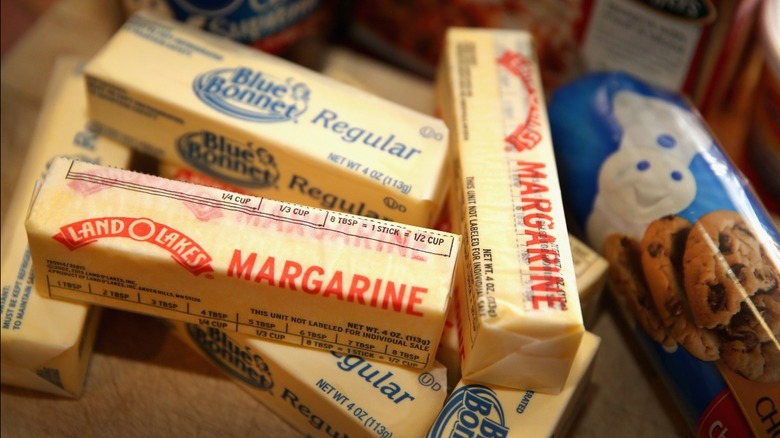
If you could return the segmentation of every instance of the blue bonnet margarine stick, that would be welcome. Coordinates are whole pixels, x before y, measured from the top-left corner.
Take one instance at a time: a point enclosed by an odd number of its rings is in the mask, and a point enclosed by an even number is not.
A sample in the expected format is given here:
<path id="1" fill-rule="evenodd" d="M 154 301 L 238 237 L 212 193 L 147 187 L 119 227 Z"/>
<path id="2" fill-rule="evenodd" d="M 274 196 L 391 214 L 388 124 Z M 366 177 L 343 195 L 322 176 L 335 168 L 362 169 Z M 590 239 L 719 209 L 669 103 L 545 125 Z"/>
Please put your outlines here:
<path id="1" fill-rule="evenodd" d="M 243 335 L 176 321 L 170 321 L 175 334 L 200 354 L 209 360 L 250 394 L 303 433 L 313 437 L 420 437 L 424 435 L 443 406 L 447 391 L 446 371 L 443 365 L 435 363 L 429 371 L 414 370 L 343 353 L 320 351 L 256 339 Z"/>
<path id="2" fill-rule="evenodd" d="M 586 331 L 574 360 L 571 370 L 564 386 L 559 394 L 554 395 L 519 389 L 513 389 L 464 380 L 460 381 L 448 398 L 442 411 L 436 419 L 426 437 L 431 438 L 482 436 L 499 437 L 521 436 L 536 437 L 552 437 L 565 436 L 584 400 L 601 340 L 594 334 Z"/>
<path id="3" fill-rule="evenodd" d="M 451 200 L 463 238 L 463 264 L 464 286 L 455 297 L 456 321 L 459 326 L 463 377 L 473 381 L 551 393 L 560 391 L 566 380 L 584 331 L 583 320 L 542 89 L 531 36 L 527 32 L 453 28 L 448 31 L 437 86 L 437 105 L 449 127 L 456 176 L 454 185 L 456 197 Z"/>
<path id="4" fill-rule="evenodd" d="M 35 291 L 34 279 L 24 226 L 25 215 L 36 179 L 45 174 L 50 161 L 57 156 L 69 156 L 117 166 L 128 166 L 132 152 L 125 147 L 98 135 L 92 130 L 87 118 L 85 93 L 80 60 L 66 57 L 58 59 L 45 95 L 43 106 L 36 127 L 36 131 L 29 148 L 3 225 L 2 268 L 2 307 L 0 312 L 2 323 L 2 365 L 0 369 L 3 384 L 22 387 L 68 397 L 76 397 L 81 394 L 101 309 L 84 304 L 65 302 L 44 297 Z"/>
<path id="5" fill-rule="evenodd" d="M 433 83 L 396 69 L 394 67 L 339 47 L 332 47 L 325 56 L 322 73 L 329 77 L 425 114 L 433 114 Z M 170 162 L 160 162 L 157 174 L 163 177 L 218 187 L 237 192 L 251 193 L 251 190 L 231 185 L 223 179 L 218 180 L 189 166 Z M 323 199 L 324 208 L 332 204 L 327 199 Z"/>
<path id="6" fill-rule="evenodd" d="M 90 116 L 103 127 L 106 134 L 171 164 L 186 166 L 252 194 L 364 216 L 423 226 L 431 226 L 441 207 L 449 177 L 447 153 L 448 130 L 442 121 L 406 108 L 287 61 L 195 29 L 142 12 L 132 16 L 86 67 Z"/>
<path id="7" fill-rule="evenodd" d="M 458 235 L 220 190 L 119 169 L 62 159 L 53 162 L 47 176 L 34 196 L 26 224 L 36 283 L 44 295 L 113 307 L 309 347 L 358 354 L 379 360 L 422 369 L 432 366 L 446 316 L 460 241 Z"/>

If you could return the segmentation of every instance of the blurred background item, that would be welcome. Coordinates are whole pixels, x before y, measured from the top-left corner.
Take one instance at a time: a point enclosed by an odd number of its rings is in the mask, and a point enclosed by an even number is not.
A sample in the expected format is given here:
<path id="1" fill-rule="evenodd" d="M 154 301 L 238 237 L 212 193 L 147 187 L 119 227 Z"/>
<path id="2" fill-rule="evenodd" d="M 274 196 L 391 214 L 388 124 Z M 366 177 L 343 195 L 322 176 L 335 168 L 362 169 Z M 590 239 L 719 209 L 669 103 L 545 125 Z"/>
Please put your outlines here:
<path id="1" fill-rule="evenodd" d="M 543 82 L 546 88 L 554 87 L 573 76 L 578 71 L 577 46 L 576 36 L 584 1 L 578 0 L 567 0 L 551 2 L 522 0 L 508 0 L 487 2 L 474 0 L 438 0 L 408 1 L 378 0 L 369 2 L 352 1 L 353 7 L 344 9 L 354 11 L 348 30 L 348 39 L 356 45 L 393 64 L 398 65 L 427 77 L 432 77 L 442 49 L 444 33 L 449 26 L 500 28 L 529 30 L 534 36 Z"/>
<path id="2" fill-rule="evenodd" d="M 780 0 L 767 0 L 763 7 L 760 20 L 761 44 L 763 59 L 762 69 L 757 89 L 746 147 L 747 153 L 747 170 L 756 188 L 769 210 L 780 216 L 780 19 Z"/>
<path id="3" fill-rule="evenodd" d="M 141 9 L 153 11 L 161 15 L 259 49 L 266 52 L 279 55 L 302 56 L 299 52 L 313 50 L 309 46 L 321 43 L 331 18 L 332 4 L 331 0 L 132 0 L 120 0 L 128 16 Z"/>

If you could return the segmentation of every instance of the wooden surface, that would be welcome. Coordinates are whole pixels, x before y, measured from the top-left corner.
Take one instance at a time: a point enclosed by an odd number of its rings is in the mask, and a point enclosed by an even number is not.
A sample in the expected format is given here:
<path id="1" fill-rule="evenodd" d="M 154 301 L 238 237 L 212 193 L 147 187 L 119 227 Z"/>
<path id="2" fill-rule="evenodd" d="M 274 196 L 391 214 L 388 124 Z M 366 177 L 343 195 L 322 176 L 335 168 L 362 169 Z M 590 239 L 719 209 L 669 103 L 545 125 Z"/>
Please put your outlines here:
<path id="1" fill-rule="evenodd" d="M 0 431 L 3 437 L 157 437 L 180 436 L 216 437 L 290 437 L 301 436 L 173 336 L 156 319 L 108 309 L 104 314 L 83 395 L 79 400 L 64 399 L 4 385 L 1 392 Z M 63 53 L 91 56 L 122 20 L 113 1 L 59 0 L 2 59 L 2 192 L 3 214 L 39 108 L 46 79 L 56 56 Z M 591 330 L 603 339 L 587 400 L 569 432 L 576 437 L 662 437 L 690 436 L 689 431 L 659 378 L 647 363 L 618 317 L 607 295 Z"/>

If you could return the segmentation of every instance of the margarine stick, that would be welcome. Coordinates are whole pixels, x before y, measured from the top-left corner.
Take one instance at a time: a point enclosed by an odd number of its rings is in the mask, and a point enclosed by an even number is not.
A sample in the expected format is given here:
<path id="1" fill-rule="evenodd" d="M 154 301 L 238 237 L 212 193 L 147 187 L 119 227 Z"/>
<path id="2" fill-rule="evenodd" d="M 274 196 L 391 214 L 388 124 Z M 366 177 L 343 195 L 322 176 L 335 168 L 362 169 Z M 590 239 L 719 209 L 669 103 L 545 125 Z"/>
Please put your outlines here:
<path id="1" fill-rule="evenodd" d="M 574 268 L 577 289 L 582 311 L 584 324 L 587 330 L 592 325 L 598 312 L 601 295 L 606 286 L 609 266 L 608 261 L 592 248 L 570 233 L 569 240 Z"/>
<path id="2" fill-rule="evenodd" d="M 172 321 L 174 333 L 211 362 L 253 396 L 304 434 L 314 437 L 420 437 L 424 435 L 440 411 L 446 397 L 446 369 L 438 362 L 428 371 L 409 369 L 342 353 L 312 350 L 253 338 L 244 335 L 196 325 Z"/>
<path id="3" fill-rule="evenodd" d="M 420 226 L 431 226 L 440 208 L 449 178 L 447 151 L 448 129 L 440 120 L 400 106 L 297 65 L 219 37 L 141 12 L 133 16 L 86 67 L 90 116 L 103 127 L 105 133 L 164 162 L 185 166 L 255 195 Z"/>
<path id="4" fill-rule="evenodd" d="M 600 343 L 600 337 L 586 331 L 573 363 L 571 371 L 561 392 L 554 395 L 519 389 L 512 389 L 463 380 L 459 382 L 426 436 L 429 438 L 485 436 L 502 437 L 517 436 L 540 437 L 556 437 L 565 436 L 584 401 Z"/>
<path id="5" fill-rule="evenodd" d="M 86 115 L 86 101 L 80 61 L 73 58 L 60 58 L 56 64 L 36 126 L 36 131 L 30 144 L 3 226 L 2 275 L 2 365 L 0 369 L 2 383 L 69 397 L 78 397 L 82 390 L 100 314 L 99 309 L 80 303 L 69 303 L 46 298 L 35 292 L 24 223 L 30 197 L 37 178 L 46 173 L 49 162 L 56 156 L 63 155 L 119 166 L 127 166 L 130 161 L 130 150 L 98 135 L 92 130 Z"/>
<path id="6" fill-rule="evenodd" d="M 463 253 L 465 282 L 454 302 L 460 333 L 463 378 L 473 381 L 556 394 L 563 387 L 584 331 L 569 241 L 537 64 L 534 58 L 532 37 L 527 32 L 454 28 L 447 33 L 445 54 L 439 73 L 437 88 L 438 105 L 450 129 L 456 176 L 454 203 L 464 238 Z"/>
<path id="7" fill-rule="evenodd" d="M 372 59 L 339 47 L 333 47 L 325 56 L 322 73 L 327 76 L 349 85 L 422 113 L 432 115 L 434 102 L 433 93 L 433 84 L 425 80 Z M 159 175 L 167 178 L 214 186 L 233 191 L 245 193 L 252 192 L 227 183 L 224 179 L 218 180 L 194 169 L 190 166 L 168 162 L 160 162 L 159 167 Z M 281 193 L 279 200 L 284 200 Z M 328 208 L 328 203 L 323 206 Z"/>
<path id="8" fill-rule="evenodd" d="M 217 328 L 283 342 L 363 356 L 420 369 L 432 366 L 445 319 L 460 242 L 458 235 L 231 192 L 108 167 L 63 159 L 54 161 L 47 176 L 34 197 L 26 225 L 36 280 L 41 292 L 52 297 L 88 302 Z"/>
<path id="9" fill-rule="evenodd" d="M 434 97 L 432 84 L 355 53 L 337 48 L 330 52 L 326 58 L 323 73 L 334 78 L 419 111 L 432 114 Z M 585 327 L 594 319 L 598 309 L 599 300 L 606 282 L 608 262 L 591 248 L 574 236 L 569 235 L 577 287 L 582 309 Z M 460 378 L 460 358 L 455 314 L 450 309 L 439 349 L 436 358 L 445 365 L 448 371 L 448 385 L 455 386 Z M 172 166 L 161 166 L 161 171 L 173 178 L 188 180 L 198 179 L 198 175 L 194 175 L 184 169 L 176 169 Z M 452 222 L 449 217 L 452 210 L 442 212 L 448 224 Z M 462 215 L 458 211 L 457 218 Z"/>
<path id="10" fill-rule="evenodd" d="M 598 311 L 600 298 L 606 284 L 609 265 L 605 259 L 587 245 L 572 235 L 569 235 L 569 240 L 572 251 L 577 288 L 583 311 L 584 324 L 587 329 L 593 322 Z M 458 338 L 457 317 L 454 313 L 454 307 L 450 307 L 444 330 L 437 353 L 437 360 L 447 367 L 448 375 L 447 379 L 449 384 L 454 386 L 461 378 L 460 352 Z M 459 287 L 457 283 L 452 294 L 457 294 Z"/>

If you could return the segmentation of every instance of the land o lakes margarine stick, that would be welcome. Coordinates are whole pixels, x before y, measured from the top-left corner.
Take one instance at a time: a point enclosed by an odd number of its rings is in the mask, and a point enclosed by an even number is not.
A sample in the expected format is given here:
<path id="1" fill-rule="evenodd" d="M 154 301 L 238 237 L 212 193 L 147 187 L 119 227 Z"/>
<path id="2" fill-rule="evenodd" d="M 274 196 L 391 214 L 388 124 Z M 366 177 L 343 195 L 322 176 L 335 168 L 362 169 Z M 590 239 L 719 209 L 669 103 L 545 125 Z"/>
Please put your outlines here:
<path id="1" fill-rule="evenodd" d="M 447 394 L 446 371 L 443 365 L 436 363 L 429 371 L 415 370 L 342 353 L 320 351 L 252 338 L 245 335 L 170 320 L 175 334 L 270 409 L 306 435 L 312 437 L 422 437 L 440 412 Z"/>
<path id="2" fill-rule="evenodd" d="M 609 264 L 605 259 L 587 245 L 573 235 L 569 235 L 569 240 L 572 251 L 577 288 L 583 311 L 584 324 L 587 329 L 592 325 L 598 311 L 600 298 L 606 285 Z M 437 354 L 437 360 L 446 366 L 448 373 L 448 383 L 454 386 L 461 378 L 460 351 L 458 337 L 457 317 L 454 312 L 454 306 L 450 307 Z M 458 287 L 463 287 L 461 283 L 456 283 L 453 294 L 458 294 Z"/>
<path id="3" fill-rule="evenodd" d="M 470 381 L 461 380 L 448 398 L 444 407 L 425 438 L 464 437 L 503 437 L 516 436 L 539 437 L 556 437 L 565 436 L 584 401 L 591 378 L 594 364 L 601 341 L 599 337 L 587 331 L 583 337 L 568 377 L 561 392 L 554 395 L 519 389 L 512 389 Z"/>
<path id="4" fill-rule="evenodd" d="M 30 144 L 2 230 L 2 295 L 0 315 L 2 323 L 0 375 L 4 384 L 22 387 L 68 397 L 76 397 L 81 394 L 101 309 L 80 303 L 70 303 L 46 298 L 35 292 L 34 279 L 24 225 L 30 197 L 37 178 L 45 173 L 52 157 L 63 155 L 118 166 L 129 166 L 131 150 L 95 134 L 87 120 L 85 93 L 80 61 L 69 57 L 58 59 L 48 85 L 34 136 Z"/>
<path id="5" fill-rule="evenodd" d="M 458 235 L 220 190 L 129 171 L 64 159 L 53 161 L 49 173 L 34 197 L 26 225 L 37 285 L 45 295 L 114 307 L 294 344 L 354 354 L 421 369 L 432 366 L 444 324 L 460 243 Z"/>
<path id="6" fill-rule="evenodd" d="M 446 52 L 439 73 L 437 88 L 437 105 L 449 127 L 455 158 L 455 205 L 464 239 L 463 252 L 465 281 L 454 301 L 459 326 L 463 377 L 475 381 L 554 394 L 563 388 L 584 330 L 571 253 L 544 102 L 531 36 L 525 32 L 453 28 L 446 36 Z"/>
<path id="7" fill-rule="evenodd" d="M 106 134 L 166 162 L 186 166 L 252 194 L 318 207 L 420 226 L 431 226 L 441 206 L 449 179 L 447 151 L 448 130 L 442 121 L 401 106 L 302 67 L 214 35 L 140 12 L 128 21 L 86 67 L 90 116 L 103 127 Z"/>

